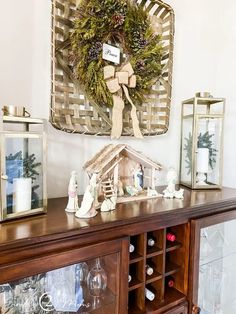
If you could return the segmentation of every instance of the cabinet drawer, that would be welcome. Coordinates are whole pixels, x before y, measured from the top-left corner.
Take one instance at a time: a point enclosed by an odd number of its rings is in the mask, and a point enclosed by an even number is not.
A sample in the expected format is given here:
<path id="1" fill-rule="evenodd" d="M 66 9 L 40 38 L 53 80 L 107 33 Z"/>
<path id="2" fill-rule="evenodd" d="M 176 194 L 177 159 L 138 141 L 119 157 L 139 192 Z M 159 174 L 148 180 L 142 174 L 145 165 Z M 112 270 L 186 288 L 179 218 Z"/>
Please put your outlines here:
<path id="1" fill-rule="evenodd" d="M 168 314 L 188 314 L 188 305 L 189 304 L 185 303 L 180 305 L 176 307 L 175 307 L 170 310 L 169 310 L 166 312 L 163 313 Z"/>

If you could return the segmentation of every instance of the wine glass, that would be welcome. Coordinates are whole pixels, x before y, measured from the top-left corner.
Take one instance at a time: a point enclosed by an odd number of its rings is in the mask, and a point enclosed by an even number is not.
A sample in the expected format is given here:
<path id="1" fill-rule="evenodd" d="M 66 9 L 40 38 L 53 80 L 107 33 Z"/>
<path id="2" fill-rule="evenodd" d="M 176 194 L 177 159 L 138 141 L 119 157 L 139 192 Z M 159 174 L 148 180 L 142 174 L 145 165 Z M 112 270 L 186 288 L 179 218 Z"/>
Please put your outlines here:
<path id="1" fill-rule="evenodd" d="M 25 278 L 18 281 L 14 286 L 14 308 L 16 311 L 16 313 L 33 314 L 38 312 L 38 299 L 37 280 L 38 276 L 34 276 L 26 278 Z"/>
<path id="2" fill-rule="evenodd" d="M 106 289 L 107 285 L 107 276 L 104 269 L 101 266 L 100 259 L 98 258 L 96 258 L 95 266 L 91 269 L 88 275 L 87 280 L 87 285 L 91 296 L 97 297 L 101 296 Z"/>
<path id="3" fill-rule="evenodd" d="M 13 299 L 13 292 L 11 286 L 8 284 L 2 284 L 4 285 L 0 285 L 0 313 L 6 313 L 11 311 L 14 306 Z"/>

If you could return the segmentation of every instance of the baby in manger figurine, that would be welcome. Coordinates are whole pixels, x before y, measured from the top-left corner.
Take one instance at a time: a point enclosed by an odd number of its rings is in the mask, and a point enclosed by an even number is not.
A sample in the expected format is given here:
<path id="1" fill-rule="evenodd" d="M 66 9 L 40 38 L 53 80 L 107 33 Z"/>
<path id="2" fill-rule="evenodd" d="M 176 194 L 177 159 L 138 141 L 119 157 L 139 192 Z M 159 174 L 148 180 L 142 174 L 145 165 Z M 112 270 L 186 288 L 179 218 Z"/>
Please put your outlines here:
<path id="1" fill-rule="evenodd" d="M 71 175 L 68 188 L 68 195 L 69 197 L 67 205 L 65 211 L 71 213 L 75 213 L 78 208 L 78 197 L 77 193 L 78 187 L 78 176 L 76 171 L 72 171 L 71 174 Z"/>

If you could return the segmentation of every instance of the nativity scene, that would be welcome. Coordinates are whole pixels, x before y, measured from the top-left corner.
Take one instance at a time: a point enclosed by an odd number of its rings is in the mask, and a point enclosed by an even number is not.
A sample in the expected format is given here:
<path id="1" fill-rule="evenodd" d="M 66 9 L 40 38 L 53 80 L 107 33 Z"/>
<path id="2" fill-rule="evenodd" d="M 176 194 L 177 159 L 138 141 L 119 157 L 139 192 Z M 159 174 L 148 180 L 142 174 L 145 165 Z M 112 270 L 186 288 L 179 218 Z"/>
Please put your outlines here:
<path id="1" fill-rule="evenodd" d="M 160 164 L 154 161 L 125 144 L 111 144 L 106 146 L 85 164 L 84 168 L 90 179 L 96 172 L 97 184 L 97 190 L 95 203 L 103 202 L 105 199 L 111 201 L 111 206 L 115 208 L 113 203 L 118 203 L 149 198 L 159 196 L 155 189 L 158 171 L 162 168 Z"/>

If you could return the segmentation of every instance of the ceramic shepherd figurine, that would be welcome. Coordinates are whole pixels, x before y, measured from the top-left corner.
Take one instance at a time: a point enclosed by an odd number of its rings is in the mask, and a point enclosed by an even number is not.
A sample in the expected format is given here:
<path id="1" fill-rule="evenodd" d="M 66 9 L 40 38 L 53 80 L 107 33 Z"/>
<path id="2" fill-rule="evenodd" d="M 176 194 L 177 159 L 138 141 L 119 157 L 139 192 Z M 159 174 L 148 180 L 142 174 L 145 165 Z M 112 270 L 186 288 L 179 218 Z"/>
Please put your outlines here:
<path id="1" fill-rule="evenodd" d="M 75 213 L 78 208 L 78 197 L 77 193 L 78 187 L 78 176 L 76 171 L 72 171 L 71 174 L 71 175 L 68 188 L 68 195 L 69 197 L 67 205 L 65 211 L 71 213 Z"/>
<path id="2" fill-rule="evenodd" d="M 177 174 L 174 168 L 170 168 L 168 171 L 167 176 L 167 187 L 163 192 L 163 197 L 168 198 L 175 198 L 182 199 L 183 197 L 184 189 L 180 189 L 178 192 L 175 188 L 175 185 L 177 181 Z"/>
<path id="3" fill-rule="evenodd" d="M 86 188 L 81 205 L 81 206 L 76 212 L 75 216 L 79 218 L 89 218 L 93 217 L 97 215 L 97 212 L 95 208 L 95 204 L 97 197 L 97 173 L 94 173 L 91 178 L 89 184 Z"/>

